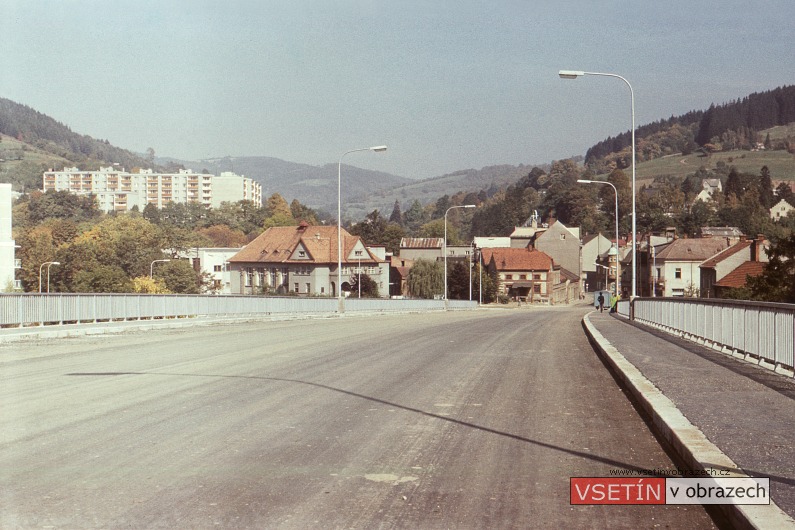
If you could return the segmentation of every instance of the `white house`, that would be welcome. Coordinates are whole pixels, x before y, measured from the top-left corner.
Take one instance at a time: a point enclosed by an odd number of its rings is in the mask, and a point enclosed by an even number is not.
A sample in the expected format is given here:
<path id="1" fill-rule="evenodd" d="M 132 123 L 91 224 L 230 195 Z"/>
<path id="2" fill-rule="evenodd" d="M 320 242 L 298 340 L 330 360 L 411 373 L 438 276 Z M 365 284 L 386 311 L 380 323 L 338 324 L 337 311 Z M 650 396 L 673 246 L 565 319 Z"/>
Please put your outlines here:
<path id="1" fill-rule="evenodd" d="M 17 289 L 21 289 L 21 282 L 15 278 L 15 273 L 16 269 L 21 267 L 19 261 L 15 259 L 15 243 L 12 233 L 12 184 L 3 182 L 0 186 L 0 291 L 7 292 Z"/>
<path id="2" fill-rule="evenodd" d="M 791 211 L 795 209 L 787 200 L 782 199 L 770 209 L 770 218 L 774 220 L 778 220 L 789 215 Z"/>

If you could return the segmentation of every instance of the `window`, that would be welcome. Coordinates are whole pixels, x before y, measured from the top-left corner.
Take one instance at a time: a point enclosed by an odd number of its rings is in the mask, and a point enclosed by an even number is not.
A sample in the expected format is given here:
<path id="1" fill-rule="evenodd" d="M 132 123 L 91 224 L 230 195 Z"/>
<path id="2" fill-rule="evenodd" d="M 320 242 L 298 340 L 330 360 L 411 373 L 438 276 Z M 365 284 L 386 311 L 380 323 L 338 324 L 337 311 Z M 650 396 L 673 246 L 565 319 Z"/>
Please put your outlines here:
<path id="1" fill-rule="evenodd" d="M 311 285 L 310 283 L 306 283 L 306 290 L 307 294 L 311 293 Z"/>
<path id="2" fill-rule="evenodd" d="M 565 234 L 560 234 L 560 238 L 561 240 L 565 240 L 566 238 Z"/>
<path id="3" fill-rule="evenodd" d="M 536 293 L 540 294 L 541 292 L 541 285 L 539 284 L 534 284 L 533 289 L 534 293 Z"/>
<path id="4" fill-rule="evenodd" d="M 355 256 L 359 257 L 363 255 L 363 251 L 359 250 L 356 250 L 354 254 Z"/>
<path id="5" fill-rule="evenodd" d="M 521 280 L 525 280 L 527 279 L 527 275 L 525 274 L 521 274 L 519 278 Z"/>
<path id="6" fill-rule="evenodd" d="M 299 283 L 294 283 L 294 291 L 295 293 L 299 293 Z"/>
<path id="7" fill-rule="evenodd" d="M 505 277 L 506 280 L 511 280 L 513 279 L 513 275 L 511 274 L 506 274 Z"/>
<path id="8" fill-rule="evenodd" d="M 534 274 L 533 277 L 534 280 L 541 280 L 541 275 L 539 274 Z"/>
<path id="9" fill-rule="evenodd" d="M 214 265 L 213 269 L 215 273 L 216 272 L 222 272 L 222 265 Z"/>
<path id="10" fill-rule="evenodd" d="M 299 250 L 298 255 L 300 256 L 298 257 L 305 258 L 306 256 L 306 252 L 303 250 Z"/>
<path id="11" fill-rule="evenodd" d="M 682 278 L 682 269 L 680 268 L 676 268 L 675 271 L 675 278 L 680 279 Z"/>

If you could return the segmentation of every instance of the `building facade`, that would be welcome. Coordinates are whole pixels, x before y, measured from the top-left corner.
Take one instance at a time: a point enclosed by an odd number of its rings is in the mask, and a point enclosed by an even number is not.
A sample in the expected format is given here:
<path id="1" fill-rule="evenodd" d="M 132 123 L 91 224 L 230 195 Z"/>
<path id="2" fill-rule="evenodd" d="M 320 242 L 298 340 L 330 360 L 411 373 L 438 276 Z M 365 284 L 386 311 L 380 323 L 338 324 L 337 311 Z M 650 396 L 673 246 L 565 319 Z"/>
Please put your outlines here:
<path id="1" fill-rule="evenodd" d="M 293 294 L 307 296 L 338 296 L 338 235 L 336 226 L 313 226 L 303 222 L 299 226 L 271 227 L 229 259 L 230 285 L 233 294 Z M 385 250 L 382 246 L 372 250 L 365 246 L 361 239 L 342 229 L 342 292 L 347 295 L 357 274 L 366 274 L 377 283 L 380 297 L 389 297 L 389 265 L 383 256 Z"/>
<path id="2" fill-rule="evenodd" d="M 15 241 L 12 234 L 12 184 L 3 182 L 0 186 L 0 292 L 10 292 L 16 290 L 21 289 L 21 282 L 16 279 L 16 269 L 20 268 L 20 262 L 15 257 Z"/>
<path id="3" fill-rule="evenodd" d="M 75 167 L 65 168 L 61 171 L 48 171 L 43 174 L 43 191 L 66 191 L 74 194 L 94 197 L 99 209 L 107 213 L 129 211 L 135 207 L 142 211 L 149 203 L 160 209 L 168 203 L 195 204 L 216 208 L 223 202 L 237 202 L 243 200 L 254 202 L 259 207 L 262 203 L 262 192 L 261 185 L 251 179 L 224 171 L 220 176 L 198 173 L 188 170 L 181 170 L 176 173 L 155 173 L 150 169 L 143 169 L 136 173 L 129 173 L 120 168 L 111 167 L 102 167 L 97 171 L 82 171 Z"/>
<path id="4" fill-rule="evenodd" d="M 553 294 L 554 286 L 560 283 L 560 268 L 556 266 L 551 257 L 537 249 L 515 248 L 494 248 L 482 250 L 482 259 L 490 274 L 496 275 L 498 283 L 498 293 L 514 299 L 533 301 L 550 301 Z"/>

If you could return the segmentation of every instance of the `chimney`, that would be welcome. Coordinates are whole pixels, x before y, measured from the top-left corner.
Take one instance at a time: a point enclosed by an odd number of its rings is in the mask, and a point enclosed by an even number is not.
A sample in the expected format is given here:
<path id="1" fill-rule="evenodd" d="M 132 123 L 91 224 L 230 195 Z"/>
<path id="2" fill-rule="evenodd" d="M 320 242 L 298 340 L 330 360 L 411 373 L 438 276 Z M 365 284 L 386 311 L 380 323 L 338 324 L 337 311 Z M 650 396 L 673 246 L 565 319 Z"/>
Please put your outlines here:
<path id="1" fill-rule="evenodd" d="M 752 254 L 750 259 L 755 262 L 761 261 L 761 252 L 763 248 L 765 240 L 765 236 L 762 234 L 758 234 L 756 239 L 752 241 L 751 250 Z"/>

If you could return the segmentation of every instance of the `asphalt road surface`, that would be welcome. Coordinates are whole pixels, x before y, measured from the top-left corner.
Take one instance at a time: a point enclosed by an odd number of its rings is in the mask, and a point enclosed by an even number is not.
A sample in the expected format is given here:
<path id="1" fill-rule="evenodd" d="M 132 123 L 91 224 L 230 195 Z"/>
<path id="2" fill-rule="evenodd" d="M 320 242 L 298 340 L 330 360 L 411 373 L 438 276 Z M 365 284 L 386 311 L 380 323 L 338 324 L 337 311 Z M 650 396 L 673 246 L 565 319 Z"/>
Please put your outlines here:
<path id="1" fill-rule="evenodd" d="M 705 528 L 714 524 L 701 506 L 570 506 L 569 477 L 610 475 L 610 470 L 676 468 L 588 344 L 579 322 L 585 308 L 548 308 L 262 322 L 0 345 L 0 526 L 4 528 L 578 528 Z"/>

